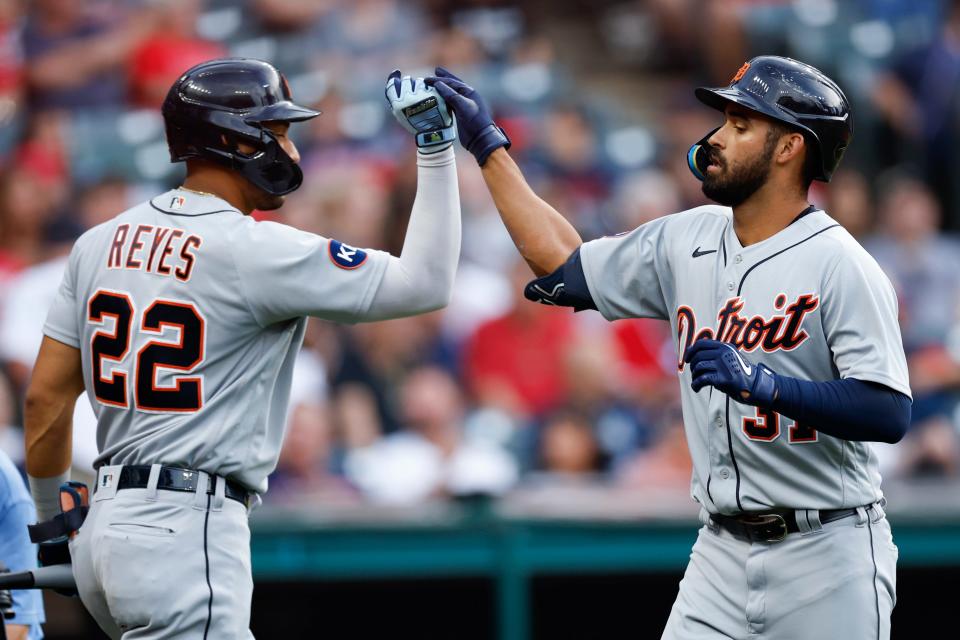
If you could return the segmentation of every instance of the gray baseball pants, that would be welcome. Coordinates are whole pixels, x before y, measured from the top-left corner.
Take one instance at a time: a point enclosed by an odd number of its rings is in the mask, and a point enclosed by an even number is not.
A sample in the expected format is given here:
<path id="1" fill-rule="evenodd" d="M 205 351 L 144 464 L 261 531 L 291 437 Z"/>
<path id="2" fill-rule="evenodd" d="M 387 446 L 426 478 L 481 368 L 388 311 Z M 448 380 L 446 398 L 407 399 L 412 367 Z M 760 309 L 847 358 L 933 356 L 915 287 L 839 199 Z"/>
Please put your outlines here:
<path id="1" fill-rule="evenodd" d="M 81 601 L 110 638 L 128 640 L 154 640 L 180 638 L 212 640 L 253 639 L 249 625 L 252 587 L 247 507 L 222 495 L 226 483 L 217 481 L 217 495 L 206 495 L 209 478 L 203 473 L 196 494 L 156 489 L 156 471 L 146 489 L 115 489 L 121 466 L 106 466 L 99 469 L 97 491 L 91 497 L 91 508 L 85 523 L 70 544 L 74 573 Z"/>
<path id="2" fill-rule="evenodd" d="M 859 509 L 856 515 L 822 525 L 815 518 L 809 530 L 791 534 L 780 542 L 746 542 L 717 527 L 702 513 L 701 518 L 706 524 L 700 531 L 661 640 L 821 640 L 832 637 L 847 640 L 890 640 L 890 616 L 896 601 L 895 586 L 898 553 L 882 508 L 876 505 L 869 510 Z"/>

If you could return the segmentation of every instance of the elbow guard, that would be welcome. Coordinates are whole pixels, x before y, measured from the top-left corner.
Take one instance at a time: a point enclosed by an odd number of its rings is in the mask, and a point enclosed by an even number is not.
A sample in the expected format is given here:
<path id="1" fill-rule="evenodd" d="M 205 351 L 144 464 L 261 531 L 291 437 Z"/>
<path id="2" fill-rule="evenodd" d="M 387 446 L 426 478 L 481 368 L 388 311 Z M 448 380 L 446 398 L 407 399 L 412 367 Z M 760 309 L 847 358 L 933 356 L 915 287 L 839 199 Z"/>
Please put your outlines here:
<path id="1" fill-rule="evenodd" d="M 563 265 L 550 274 L 537 278 L 526 285 L 524 292 L 525 297 L 532 301 L 547 305 L 572 307 L 576 311 L 581 311 L 587 309 L 598 309 L 588 289 L 580 258 L 580 251 L 578 247 Z"/>

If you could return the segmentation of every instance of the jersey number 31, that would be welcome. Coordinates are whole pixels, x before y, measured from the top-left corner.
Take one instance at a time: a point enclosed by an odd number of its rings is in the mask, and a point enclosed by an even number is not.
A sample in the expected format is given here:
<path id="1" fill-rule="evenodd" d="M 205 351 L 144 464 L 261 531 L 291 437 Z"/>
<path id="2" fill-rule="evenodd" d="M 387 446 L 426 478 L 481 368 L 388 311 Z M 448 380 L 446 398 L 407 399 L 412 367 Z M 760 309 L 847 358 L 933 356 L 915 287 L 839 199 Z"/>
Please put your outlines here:
<path id="1" fill-rule="evenodd" d="M 173 328 L 180 334 L 174 341 L 150 340 L 136 353 L 133 385 L 135 405 L 138 410 L 162 412 L 192 412 L 201 409 L 203 401 L 202 377 L 174 376 L 171 385 L 159 386 L 157 380 L 158 368 L 188 373 L 192 372 L 203 360 L 205 339 L 205 322 L 196 307 L 190 303 L 158 299 L 151 303 L 143 313 L 137 330 L 143 334 L 161 336 L 165 328 Z M 112 291 L 100 290 L 90 298 L 88 305 L 88 320 L 91 324 L 105 325 L 107 317 L 115 319 L 113 331 L 97 330 L 91 339 L 93 385 L 96 398 L 103 404 L 125 408 L 129 407 L 127 380 L 127 373 L 117 368 L 104 375 L 104 362 L 119 363 L 125 359 L 130 349 L 134 327 L 135 307 L 128 294 Z"/>

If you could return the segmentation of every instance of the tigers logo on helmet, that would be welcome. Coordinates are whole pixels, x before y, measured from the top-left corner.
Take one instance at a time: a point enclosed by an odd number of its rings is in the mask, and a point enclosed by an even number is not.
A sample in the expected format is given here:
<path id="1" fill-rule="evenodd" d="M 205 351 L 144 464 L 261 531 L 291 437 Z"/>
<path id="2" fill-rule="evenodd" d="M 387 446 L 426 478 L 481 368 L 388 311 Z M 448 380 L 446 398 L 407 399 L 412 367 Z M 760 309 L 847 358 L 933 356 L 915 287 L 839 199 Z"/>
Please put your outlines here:
<path id="1" fill-rule="evenodd" d="M 736 73 L 731 80 L 729 84 L 733 84 L 740 80 L 744 75 L 750 67 L 750 62 L 745 62 L 739 69 Z"/>

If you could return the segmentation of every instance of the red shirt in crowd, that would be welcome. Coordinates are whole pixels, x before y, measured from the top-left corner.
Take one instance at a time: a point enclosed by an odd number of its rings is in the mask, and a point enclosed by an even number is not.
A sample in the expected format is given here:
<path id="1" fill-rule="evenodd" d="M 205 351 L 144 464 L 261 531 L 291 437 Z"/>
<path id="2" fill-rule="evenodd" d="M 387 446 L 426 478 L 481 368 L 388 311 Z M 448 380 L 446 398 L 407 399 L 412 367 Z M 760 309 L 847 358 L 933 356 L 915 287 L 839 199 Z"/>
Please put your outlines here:
<path id="1" fill-rule="evenodd" d="M 564 357 L 565 347 L 573 336 L 573 315 L 566 309 L 551 309 L 521 302 L 526 308 L 482 324 L 467 343 L 465 350 L 465 371 L 467 382 L 472 390 L 482 402 L 490 401 L 491 395 L 510 393 L 519 405 L 513 408 L 520 413 L 540 414 L 557 407 L 567 395 Z"/>

